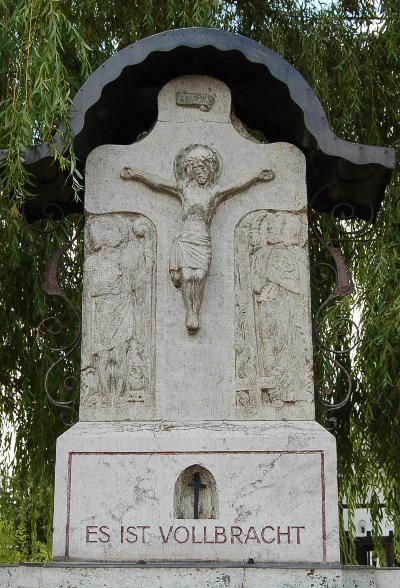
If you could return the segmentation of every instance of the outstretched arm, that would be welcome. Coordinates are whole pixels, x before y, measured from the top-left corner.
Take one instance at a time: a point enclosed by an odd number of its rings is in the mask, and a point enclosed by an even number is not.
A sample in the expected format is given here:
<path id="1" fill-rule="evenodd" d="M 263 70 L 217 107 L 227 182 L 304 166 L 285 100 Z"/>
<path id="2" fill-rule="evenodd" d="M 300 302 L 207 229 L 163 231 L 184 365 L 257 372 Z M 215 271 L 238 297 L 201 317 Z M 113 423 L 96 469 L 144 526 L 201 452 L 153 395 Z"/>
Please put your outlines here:
<path id="1" fill-rule="evenodd" d="M 275 175 L 274 171 L 267 169 L 263 169 L 260 173 L 246 181 L 240 184 L 234 184 L 225 188 L 217 193 L 215 199 L 215 207 L 222 201 L 230 197 L 239 192 L 245 191 L 252 186 L 257 184 L 261 182 L 266 182 L 270 181 L 274 179 Z"/>
<path id="2" fill-rule="evenodd" d="M 177 185 L 173 185 L 169 184 L 161 178 L 153 174 L 151 174 L 134 169 L 130 167 L 124 167 L 120 173 L 120 177 L 125 180 L 130 180 L 140 182 L 157 191 L 161 191 L 165 192 L 170 193 L 176 196 L 180 196 L 180 191 Z"/>

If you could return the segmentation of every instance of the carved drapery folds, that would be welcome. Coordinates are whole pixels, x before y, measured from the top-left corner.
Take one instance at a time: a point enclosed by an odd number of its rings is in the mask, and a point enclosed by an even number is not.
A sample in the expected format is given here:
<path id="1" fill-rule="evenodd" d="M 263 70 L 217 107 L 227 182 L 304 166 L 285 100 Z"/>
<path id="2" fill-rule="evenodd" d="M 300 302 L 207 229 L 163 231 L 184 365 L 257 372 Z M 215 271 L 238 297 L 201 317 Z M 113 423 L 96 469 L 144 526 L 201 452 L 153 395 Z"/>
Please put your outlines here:
<path id="1" fill-rule="evenodd" d="M 205 284 L 209 270 L 212 253 L 210 227 L 214 213 L 219 204 L 228 198 L 262 182 L 268 182 L 274 179 L 276 173 L 269 169 L 262 169 L 255 174 L 225 186 L 221 186 L 217 183 L 223 167 L 221 158 L 216 150 L 207 145 L 191 144 L 179 151 L 174 161 L 174 171 L 176 182 L 172 183 L 154 173 L 149 173 L 126 166 L 120 171 L 120 177 L 125 181 L 133 181 L 142 183 L 155 191 L 165 192 L 179 197 L 182 204 L 182 224 L 180 232 L 174 239 L 170 259 L 170 272 L 173 285 L 181 289 L 186 315 L 186 327 L 191 336 L 200 329 L 199 316 L 202 303 Z"/>
<path id="2" fill-rule="evenodd" d="M 236 227 L 235 234 L 235 360 L 236 382 L 236 407 L 238 411 L 264 412 L 272 409 L 280 411 L 303 401 L 312 402 L 312 382 L 310 338 L 304 327 L 309 324 L 309 284 L 307 242 L 307 219 L 305 213 L 260 210 L 250 213 L 244 217 Z"/>
<path id="3" fill-rule="evenodd" d="M 85 248 L 86 252 L 83 309 L 83 332 L 81 405 L 85 408 L 104 408 L 124 406 L 134 403 L 148 406 L 152 403 L 154 391 L 154 363 L 155 359 L 154 340 L 156 255 L 156 232 L 151 222 L 142 215 L 126 214 L 114 214 L 92 215 L 87 219 Z"/>

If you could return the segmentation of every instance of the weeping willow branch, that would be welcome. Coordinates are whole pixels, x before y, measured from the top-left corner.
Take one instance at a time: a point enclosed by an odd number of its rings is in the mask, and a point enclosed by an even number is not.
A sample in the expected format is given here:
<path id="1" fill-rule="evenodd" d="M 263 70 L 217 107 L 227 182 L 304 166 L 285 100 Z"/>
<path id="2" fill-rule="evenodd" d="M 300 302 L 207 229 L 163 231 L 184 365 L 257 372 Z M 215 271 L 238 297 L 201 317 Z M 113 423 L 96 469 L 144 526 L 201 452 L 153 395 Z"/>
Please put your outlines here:
<path id="1" fill-rule="evenodd" d="M 51 536 L 55 440 L 65 429 L 56 407 L 48 403 L 43 384 L 52 359 L 50 352 L 37 342 L 36 327 L 49 312 L 65 319 L 73 333 L 73 317 L 61 317 L 62 309 L 49 306 L 42 289 L 42 274 L 54 248 L 63 247 L 77 226 L 75 218 L 66 219 L 61 229 L 39 238 L 24 227 L 17 205 L 29 198 L 32 181 L 21 162 L 23 151 L 32 144 L 48 141 L 60 166 L 74 177 L 77 195 L 81 184 L 68 124 L 71 98 L 92 71 L 115 52 L 142 37 L 166 29 L 187 26 L 215 26 L 246 35 L 274 49 L 297 68 L 317 92 L 334 131 L 349 141 L 388 146 L 400 146 L 400 3 L 396 0 L 348 0 L 318 5 L 314 0 L 272 0 L 268 2 L 197 0 L 190 2 L 167 0 L 161 7 L 159 1 L 85 0 L 0 0 L 0 147 L 9 149 L 5 165 L 0 171 L 0 339 L 0 413 L 9 430 L 2 437 L 1 485 L 4 489 L 0 499 L 0 561 L 48 559 Z M 375 536 L 379 535 L 382 499 L 397 531 L 400 520 L 398 461 L 400 450 L 400 373 L 398 355 L 400 344 L 400 238 L 399 178 L 395 178 L 369 240 L 341 244 L 354 277 L 355 295 L 330 308 L 326 320 L 326 342 L 338 335 L 329 332 L 329 323 L 336 320 L 340 312 L 351 320 L 357 307 L 361 343 L 345 362 L 352 381 L 351 399 L 342 412 L 338 411 L 335 427 L 339 457 L 340 498 L 354 509 L 358 503 L 370 502 Z M 81 248 L 80 241 L 62 263 L 60 281 L 77 308 L 80 304 Z M 333 378 L 338 399 L 345 383 L 316 350 L 315 373 L 317 386 Z M 313 309 L 329 295 L 330 281 L 313 288 Z M 310 250 L 316 263 L 326 263 L 326 253 L 315 243 Z M 68 358 L 70 369 L 79 374 L 79 350 Z M 62 389 L 63 371 L 52 374 L 52 387 Z M 53 138 L 58 127 L 66 129 L 57 144 Z M 1 537 L 12 536 L 13 548 L 3 545 Z"/>

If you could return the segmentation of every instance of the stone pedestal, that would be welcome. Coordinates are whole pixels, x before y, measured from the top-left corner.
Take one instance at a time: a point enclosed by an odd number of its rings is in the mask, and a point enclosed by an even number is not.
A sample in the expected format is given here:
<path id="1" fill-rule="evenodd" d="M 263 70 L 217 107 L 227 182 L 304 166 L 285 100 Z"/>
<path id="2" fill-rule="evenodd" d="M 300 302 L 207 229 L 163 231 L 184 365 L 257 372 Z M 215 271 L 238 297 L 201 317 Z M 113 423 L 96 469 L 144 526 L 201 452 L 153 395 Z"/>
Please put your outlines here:
<path id="1" fill-rule="evenodd" d="M 193 564 L 194 565 L 175 565 L 118 564 L 85 563 L 75 564 L 71 562 L 67 564 L 30 564 L 17 567 L 0 566 L 0 588 L 68 588 L 77 586 L 87 588 L 174 588 L 317 588 L 400 588 L 400 569 L 378 569 L 359 566 L 351 567 L 304 566 L 300 565 L 275 566 L 249 565 L 238 566 Z"/>
<path id="2" fill-rule="evenodd" d="M 53 554 L 55 558 L 79 560 L 164 561 L 212 561 L 269 563 L 274 562 L 304 562 L 339 563 L 335 442 L 331 435 L 315 422 L 214 422 L 197 423 L 79 423 L 62 436 L 58 442 Z M 203 489 L 197 520 L 194 516 L 194 493 L 186 472 L 200 472 L 207 489 Z"/>

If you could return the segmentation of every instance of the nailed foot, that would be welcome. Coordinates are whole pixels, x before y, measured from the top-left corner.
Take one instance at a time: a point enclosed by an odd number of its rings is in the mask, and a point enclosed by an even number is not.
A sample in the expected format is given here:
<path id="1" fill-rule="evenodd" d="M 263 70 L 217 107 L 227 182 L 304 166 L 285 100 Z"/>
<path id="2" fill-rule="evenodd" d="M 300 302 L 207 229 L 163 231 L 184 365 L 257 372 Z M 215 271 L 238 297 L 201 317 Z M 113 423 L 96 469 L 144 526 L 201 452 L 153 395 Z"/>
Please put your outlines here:
<path id="1" fill-rule="evenodd" d="M 186 322 L 186 327 L 190 335 L 195 334 L 199 329 L 199 322 L 197 316 L 193 313 L 189 313 L 191 314 L 187 315 Z"/>

